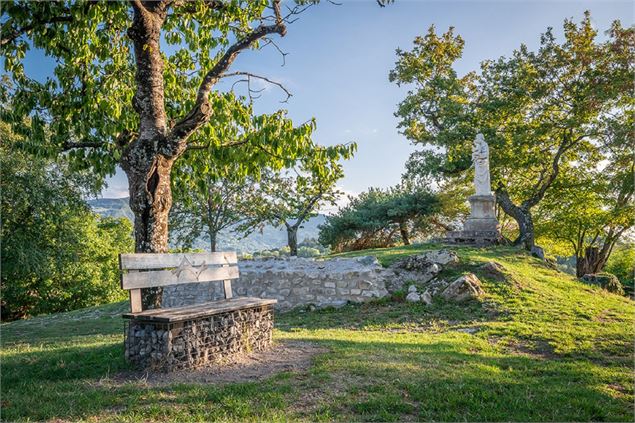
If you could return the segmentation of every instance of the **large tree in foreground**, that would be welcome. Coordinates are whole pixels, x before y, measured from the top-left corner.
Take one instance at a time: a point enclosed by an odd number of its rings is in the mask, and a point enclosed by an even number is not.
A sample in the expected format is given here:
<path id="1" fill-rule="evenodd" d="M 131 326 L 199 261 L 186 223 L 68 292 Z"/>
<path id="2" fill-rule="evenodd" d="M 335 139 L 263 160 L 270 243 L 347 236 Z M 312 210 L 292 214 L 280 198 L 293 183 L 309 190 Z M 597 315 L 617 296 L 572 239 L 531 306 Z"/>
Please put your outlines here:
<path id="1" fill-rule="evenodd" d="M 287 23 L 304 8 L 300 6 L 282 7 L 280 0 L 238 1 L 203 1 L 193 2 L 178 0 L 150 1 L 133 0 L 129 2 L 91 2 L 77 1 L 43 2 L 12 1 L 2 4 L 0 49 L 11 84 L 4 87 L 4 95 L 12 99 L 12 108 L 4 113 L 29 140 L 29 148 L 39 153 L 64 154 L 76 168 L 89 168 L 102 177 L 114 173 L 118 164 L 125 171 L 129 182 L 130 205 L 134 216 L 136 252 L 166 252 L 168 247 L 168 214 L 172 204 L 171 183 L 173 165 L 189 149 L 205 149 L 219 160 L 212 165 L 219 178 L 229 169 L 238 169 L 243 176 L 265 166 L 277 168 L 303 154 L 310 142 L 312 122 L 295 128 L 282 112 L 258 117 L 251 130 L 232 138 L 215 129 L 217 121 L 232 120 L 242 122 L 253 118 L 240 99 L 216 89 L 221 78 L 230 77 L 251 80 L 257 76 L 244 72 L 229 72 L 238 55 L 247 50 L 275 44 L 275 38 L 286 35 Z M 32 79 L 25 73 L 23 59 L 30 48 L 39 49 L 54 59 L 53 73 L 43 81 Z M 144 307 L 154 307 L 161 302 L 161 288 L 143 291 Z M 23 116 L 31 116 L 29 127 L 23 127 Z"/>
<path id="2" fill-rule="evenodd" d="M 531 51 L 523 44 L 511 56 L 482 62 L 480 73 L 472 72 L 459 77 L 452 66 L 462 55 L 464 41 L 451 30 L 438 37 L 432 27 L 425 37 L 416 37 L 412 51 L 397 50 L 398 61 L 390 76 L 391 81 L 411 88 L 397 110 L 402 132 L 412 141 L 426 147 L 411 158 L 410 168 L 443 179 L 461 177 L 470 169 L 470 147 L 476 133 L 482 132 L 490 146 L 492 181 L 500 207 L 517 222 L 518 234 L 516 242 L 530 249 L 534 246 L 535 238 L 532 210 L 540 203 L 560 175 L 566 173 L 575 165 L 593 168 L 603 159 L 603 144 L 601 138 L 615 120 L 623 122 L 632 106 L 632 83 L 634 76 L 635 29 L 622 27 L 618 21 L 613 23 L 605 40 L 599 41 L 588 12 L 580 24 L 567 20 L 564 24 L 564 41 L 558 42 L 550 29 L 541 36 L 539 50 Z"/>

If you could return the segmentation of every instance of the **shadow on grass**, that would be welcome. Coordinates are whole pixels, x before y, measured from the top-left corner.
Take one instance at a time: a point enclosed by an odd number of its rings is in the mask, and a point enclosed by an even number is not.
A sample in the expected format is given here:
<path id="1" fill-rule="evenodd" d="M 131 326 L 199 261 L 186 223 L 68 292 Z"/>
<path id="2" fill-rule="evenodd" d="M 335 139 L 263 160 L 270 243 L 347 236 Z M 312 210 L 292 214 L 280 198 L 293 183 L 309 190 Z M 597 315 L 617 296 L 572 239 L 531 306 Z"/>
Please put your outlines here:
<path id="1" fill-rule="evenodd" d="M 98 379 L 119 371 L 129 368 L 124 359 L 123 339 L 121 343 L 94 345 L 60 346 L 41 350 L 12 351 L 5 354 L 1 362 L 2 376 L 2 383 L 4 387 L 18 385 L 26 381 L 50 382 L 86 379 Z"/>
<path id="2" fill-rule="evenodd" d="M 415 331 L 419 330 L 436 331 L 445 329 L 450 325 L 468 324 L 495 320 L 498 315 L 494 310 L 483 307 L 482 303 L 478 301 L 472 301 L 460 304 L 448 302 L 438 299 L 431 307 L 421 303 L 409 303 L 392 301 L 388 299 L 359 304 L 351 304 L 338 308 L 329 307 L 309 312 L 297 310 L 277 315 L 276 329 L 288 332 L 297 329 L 306 329 L 313 330 L 317 329 L 384 330 L 390 331 L 400 329 Z"/>
<path id="3" fill-rule="evenodd" d="M 283 420 L 287 419 L 381 421 L 413 420 L 530 421 L 629 421 L 632 416 L 632 390 L 627 372 L 617 367 L 600 367 L 589 361 L 575 360 L 549 360 L 537 357 L 503 355 L 471 340 L 468 335 L 443 340 L 418 343 L 399 336 L 374 340 L 357 333 L 347 340 L 304 337 L 295 339 L 328 346 L 333 352 L 321 355 L 307 372 L 281 374 L 263 382 L 217 386 L 213 384 L 182 384 L 163 387 L 149 387 L 140 383 L 123 385 L 109 384 L 107 376 L 123 364 L 121 345 L 56 349 L 49 352 L 26 353 L 3 362 L 3 420 L 31 419 L 36 420 L 90 418 L 120 420 Z"/>

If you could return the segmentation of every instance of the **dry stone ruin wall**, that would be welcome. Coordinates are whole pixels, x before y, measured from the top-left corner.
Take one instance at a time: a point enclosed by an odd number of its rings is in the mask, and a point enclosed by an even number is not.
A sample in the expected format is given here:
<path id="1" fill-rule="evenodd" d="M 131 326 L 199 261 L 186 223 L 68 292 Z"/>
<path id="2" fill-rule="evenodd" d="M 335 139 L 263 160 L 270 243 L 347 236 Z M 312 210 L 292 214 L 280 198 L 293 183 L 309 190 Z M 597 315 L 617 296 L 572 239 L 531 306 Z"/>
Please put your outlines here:
<path id="1" fill-rule="evenodd" d="M 311 304 L 319 307 L 330 306 L 338 306 L 351 302 L 362 302 L 388 295 L 386 288 L 386 271 L 373 256 L 345 259 L 317 260 L 301 258 L 248 260 L 239 262 L 240 279 L 232 281 L 234 295 L 278 299 L 277 309 L 286 310 Z M 205 302 L 223 298 L 222 284 L 217 282 L 208 283 L 185 284 L 165 287 L 163 298 L 163 307 L 175 307 Z"/>

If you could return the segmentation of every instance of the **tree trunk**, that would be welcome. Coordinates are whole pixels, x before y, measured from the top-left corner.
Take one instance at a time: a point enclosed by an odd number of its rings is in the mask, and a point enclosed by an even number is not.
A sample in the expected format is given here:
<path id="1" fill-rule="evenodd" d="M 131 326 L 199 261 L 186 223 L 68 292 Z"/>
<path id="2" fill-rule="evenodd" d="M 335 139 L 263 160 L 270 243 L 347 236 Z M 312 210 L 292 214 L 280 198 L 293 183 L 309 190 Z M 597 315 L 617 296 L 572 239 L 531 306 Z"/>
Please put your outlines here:
<path id="1" fill-rule="evenodd" d="M 593 274 L 601 272 L 605 265 L 608 258 L 606 254 L 607 249 L 603 247 L 601 251 L 598 247 L 585 247 L 584 256 L 576 256 L 576 276 L 580 278 L 587 274 Z"/>
<path id="2" fill-rule="evenodd" d="M 298 227 L 296 226 L 287 225 L 288 247 L 289 245 L 290 251 L 290 255 L 293 256 L 297 256 L 298 254 L 297 237 Z"/>
<path id="3" fill-rule="evenodd" d="M 134 221 L 135 251 L 139 253 L 164 253 L 168 251 L 168 216 L 172 203 L 170 177 L 173 161 L 153 152 L 133 147 L 122 158 L 122 167 L 128 176 L 130 199 L 130 205 L 135 217 Z M 144 309 L 160 307 L 162 299 L 162 287 L 142 289 L 142 305 Z M 148 154 L 152 156 L 146 159 L 141 157 Z M 150 166 L 145 165 L 150 162 Z"/>
<path id="4" fill-rule="evenodd" d="M 408 228 L 406 223 L 404 222 L 400 222 L 399 224 L 399 228 L 402 240 L 403 240 L 404 245 L 410 245 L 409 234 Z"/>
<path id="5" fill-rule="evenodd" d="M 211 252 L 216 252 L 217 236 L 217 232 L 211 231 L 210 232 L 210 248 Z"/>
<path id="6" fill-rule="evenodd" d="M 530 252 L 535 245 L 535 237 L 533 220 L 530 209 L 525 207 L 520 207 L 514 204 L 509 197 L 508 193 L 503 188 L 498 188 L 496 191 L 496 198 L 498 203 L 505 213 L 512 217 L 517 223 L 519 230 L 519 235 L 514 242 L 514 245 L 523 245 L 524 249 Z"/>

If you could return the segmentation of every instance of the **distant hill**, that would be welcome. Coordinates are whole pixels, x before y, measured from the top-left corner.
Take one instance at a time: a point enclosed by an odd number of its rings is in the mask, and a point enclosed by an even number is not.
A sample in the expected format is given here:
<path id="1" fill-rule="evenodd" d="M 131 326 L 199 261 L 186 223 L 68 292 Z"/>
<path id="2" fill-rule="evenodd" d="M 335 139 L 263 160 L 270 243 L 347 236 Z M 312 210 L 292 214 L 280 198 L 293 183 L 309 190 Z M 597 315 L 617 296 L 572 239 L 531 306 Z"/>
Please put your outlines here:
<path id="1" fill-rule="evenodd" d="M 270 225 L 266 225 L 261 232 L 256 232 L 243 239 L 230 231 L 220 232 L 218 240 L 218 249 L 222 250 L 244 252 L 252 252 L 279 248 L 287 245 L 287 237 L 286 230 L 282 227 L 277 228 Z M 88 203 L 95 212 L 103 216 L 114 217 L 123 217 L 133 221 L 134 216 L 129 206 L 129 198 L 104 198 L 102 199 L 89 200 Z M 324 223 L 326 219 L 324 215 L 318 215 L 308 220 L 299 231 L 298 237 L 300 242 L 305 239 L 310 238 L 317 238 L 319 233 L 318 226 Z M 195 244 L 195 248 L 209 250 L 208 239 L 201 237 Z"/>
<path id="2" fill-rule="evenodd" d="M 133 221 L 134 219 L 134 215 L 129 206 L 129 198 L 101 198 L 103 199 L 88 200 L 87 202 L 94 212 L 106 217 L 113 217 L 118 218 L 123 217 Z"/>

